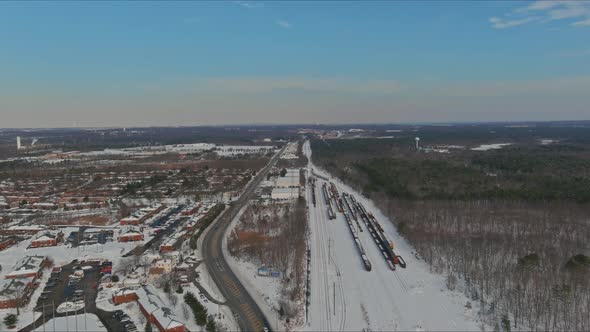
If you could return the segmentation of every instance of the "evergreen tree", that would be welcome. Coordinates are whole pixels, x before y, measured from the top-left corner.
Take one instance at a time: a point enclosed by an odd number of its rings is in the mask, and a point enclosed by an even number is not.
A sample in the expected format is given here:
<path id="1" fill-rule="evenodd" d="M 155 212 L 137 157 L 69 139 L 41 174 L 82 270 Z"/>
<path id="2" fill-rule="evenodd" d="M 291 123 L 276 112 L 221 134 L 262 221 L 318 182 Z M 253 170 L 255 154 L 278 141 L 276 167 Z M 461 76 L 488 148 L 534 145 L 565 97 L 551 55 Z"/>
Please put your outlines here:
<path id="1" fill-rule="evenodd" d="M 6 327 L 10 327 L 16 325 L 16 324 L 18 321 L 18 316 L 14 314 L 7 314 L 4 318 L 4 320 L 3 320 Z"/>
<path id="2" fill-rule="evenodd" d="M 216 325 L 214 320 L 215 319 L 210 316 L 206 325 L 206 331 L 209 332 L 216 332 Z"/>
<path id="3" fill-rule="evenodd" d="M 502 330 L 505 332 L 511 332 L 511 325 L 510 320 L 508 317 L 508 315 L 503 315 L 502 318 Z"/>

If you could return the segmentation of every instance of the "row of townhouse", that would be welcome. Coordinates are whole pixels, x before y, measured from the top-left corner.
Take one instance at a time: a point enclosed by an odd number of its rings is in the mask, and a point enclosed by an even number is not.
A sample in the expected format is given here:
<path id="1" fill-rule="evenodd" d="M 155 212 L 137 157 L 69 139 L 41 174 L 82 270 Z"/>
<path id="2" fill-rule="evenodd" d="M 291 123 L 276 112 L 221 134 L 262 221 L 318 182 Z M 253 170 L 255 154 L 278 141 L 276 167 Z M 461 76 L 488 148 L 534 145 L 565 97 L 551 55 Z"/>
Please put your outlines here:
<path id="1" fill-rule="evenodd" d="M 0 309 L 20 307 L 27 303 L 34 290 L 38 285 L 38 279 L 42 274 L 42 270 L 46 267 L 48 267 L 49 261 L 46 256 L 26 256 L 19 260 L 14 266 L 11 272 L 5 275 L 5 279 L 0 280 Z"/>

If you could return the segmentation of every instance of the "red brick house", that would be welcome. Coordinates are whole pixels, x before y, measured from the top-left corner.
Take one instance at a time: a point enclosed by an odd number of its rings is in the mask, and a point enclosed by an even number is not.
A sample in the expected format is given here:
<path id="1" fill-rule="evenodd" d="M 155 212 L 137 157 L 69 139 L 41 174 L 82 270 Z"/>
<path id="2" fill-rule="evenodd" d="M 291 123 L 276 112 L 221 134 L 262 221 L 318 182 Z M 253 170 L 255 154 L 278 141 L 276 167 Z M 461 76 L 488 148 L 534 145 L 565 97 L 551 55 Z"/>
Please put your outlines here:
<path id="1" fill-rule="evenodd" d="M 126 303 L 138 300 L 138 296 L 134 290 L 121 289 L 113 294 L 112 297 L 112 302 L 116 305 L 123 304 L 121 303 Z"/>
<path id="2" fill-rule="evenodd" d="M 145 287 L 137 289 L 138 303 L 141 311 L 150 323 L 154 324 L 160 332 L 186 332 L 187 330 L 184 324 L 180 322 L 168 307 L 163 303 L 161 299 L 151 292 Z"/>
<path id="3" fill-rule="evenodd" d="M 47 260 L 45 256 L 26 256 L 16 263 L 11 272 L 5 275 L 5 278 L 8 279 L 31 278 L 30 277 L 36 278 L 42 276 L 42 270 L 47 264 Z"/>
<path id="4" fill-rule="evenodd" d="M 35 277 L 27 277 L 29 278 L 13 279 L 7 279 L 0 281 L 0 309 L 23 307 L 29 300 L 32 293 L 36 286 Z"/>
<path id="5" fill-rule="evenodd" d="M 31 241 L 30 247 L 33 248 L 47 247 L 56 246 L 60 243 L 63 242 L 63 233 L 61 232 L 48 232 L 50 231 L 43 233 L 39 236 Z"/>
<path id="6" fill-rule="evenodd" d="M 170 241 L 167 242 L 163 244 L 159 246 L 161 247 L 159 248 L 161 253 L 165 253 L 174 251 L 175 249 L 173 245 Z"/>
<path id="7" fill-rule="evenodd" d="M 45 228 L 40 226 L 13 226 L 8 228 L 0 230 L 0 235 L 34 235 L 41 231 L 45 230 Z"/>
<path id="8" fill-rule="evenodd" d="M 124 226 L 126 227 L 121 227 L 121 232 L 119 236 L 119 242 L 124 242 L 141 241 L 145 238 L 144 237 L 143 233 L 140 227 L 130 226 Z"/>
<path id="9" fill-rule="evenodd" d="M 140 218 L 134 216 L 130 216 L 120 220 L 120 224 L 121 226 L 128 225 L 139 225 L 140 223 Z"/>
<path id="10" fill-rule="evenodd" d="M 18 242 L 16 239 L 12 238 L 9 238 L 1 242 L 0 243 L 0 251 L 4 250 L 12 246 Z"/>

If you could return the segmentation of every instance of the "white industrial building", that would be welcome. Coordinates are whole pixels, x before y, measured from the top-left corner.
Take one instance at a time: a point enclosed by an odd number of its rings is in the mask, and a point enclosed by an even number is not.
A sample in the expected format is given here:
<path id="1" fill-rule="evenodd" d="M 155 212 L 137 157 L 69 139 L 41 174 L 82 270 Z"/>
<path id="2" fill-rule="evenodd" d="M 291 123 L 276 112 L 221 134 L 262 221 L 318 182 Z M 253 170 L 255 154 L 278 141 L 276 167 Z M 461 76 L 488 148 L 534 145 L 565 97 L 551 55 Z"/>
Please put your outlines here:
<path id="1" fill-rule="evenodd" d="M 289 200 L 298 198 L 300 194 L 300 169 L 290 168 L 292 169 L 286 169 L 286 173 L 284 177 L 279 176 L 274 180 L 274 184 L 273 188 L 271 192 L 270 198 L 276 200 Z"/>
<path id="2" fill-rule="evenodd" d="M 299 187 L 294 187 L 290 188 L 273 188 L 272 192 L 271 193 L 271 199 L 278 200 L 286 200 L 295 199 L 299 197 Z"/>
<path id="3" fill-rule="evenodd" d="M 287 176 L 283 177 L 279 177 L 277 178 L 275 183 L 275 187 L 280 188 L 299 187 L 300 183 L 300 180 L 299 175 L 295 176 L 288 176 L 288 173 Z"/>

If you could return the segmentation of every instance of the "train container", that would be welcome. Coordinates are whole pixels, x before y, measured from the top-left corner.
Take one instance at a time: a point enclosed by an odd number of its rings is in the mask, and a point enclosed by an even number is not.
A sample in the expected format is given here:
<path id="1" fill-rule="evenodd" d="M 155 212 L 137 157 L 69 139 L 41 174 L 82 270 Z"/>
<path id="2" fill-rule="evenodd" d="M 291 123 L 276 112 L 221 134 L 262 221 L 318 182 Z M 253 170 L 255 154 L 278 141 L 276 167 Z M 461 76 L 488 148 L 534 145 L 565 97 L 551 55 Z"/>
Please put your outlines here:
<path id="1" fill-rule="evenodd" d="M 397 255 L 399 256 L 396 256 L 397 262 L 397 264 L 401 266 L 402 268 L 406 268 L 406 263 L 404 259 L 403 260 L 402 256 Z"/>
<path id="2" fill-rule="evenodd" d="M 367 271 L 371 271 L 372 270 L 372 266 L 366 255 L 363 254 L 361 257 L 362 257 L 364 265 Z"/>
<path id="3" fill-rule="evenodd" d="M 344 211 L 344 216 L 356 246 L 363 261 L 364 266 L 367 271 L 371 271 L 372 266 L 369 260 L 366 255 L 365 251 L 358 236 L 357 232 L 355 229 L 351 219 L 350 216 L 347 211 Z"/>
<path id="4" fill-rule="evenodd" d="M 328 206 L 328 216 L 330 220 L 335 219 L 335 215 L 333 210 L 331 206 Z"/>
<path id="5" fill-rule="evenodd" d="M 389 264 L 390 269 L 395 271 L 395 269 L 396 269 L 394 264 L 393 264 L 391 260 L 387 260 L 388 266 Z"/>
<path id="6" fill-rule="evenodd" d="M 325 182 L 322 186 L 322 190 L 325 201 L 326 204 L 330 204 L 330 198 L 327 190 L 327 186 Z"/>

